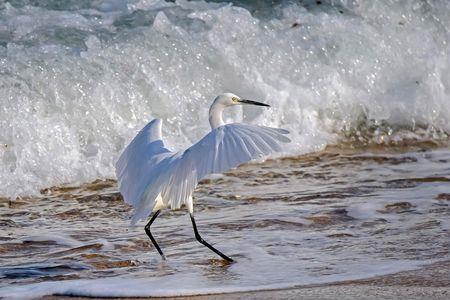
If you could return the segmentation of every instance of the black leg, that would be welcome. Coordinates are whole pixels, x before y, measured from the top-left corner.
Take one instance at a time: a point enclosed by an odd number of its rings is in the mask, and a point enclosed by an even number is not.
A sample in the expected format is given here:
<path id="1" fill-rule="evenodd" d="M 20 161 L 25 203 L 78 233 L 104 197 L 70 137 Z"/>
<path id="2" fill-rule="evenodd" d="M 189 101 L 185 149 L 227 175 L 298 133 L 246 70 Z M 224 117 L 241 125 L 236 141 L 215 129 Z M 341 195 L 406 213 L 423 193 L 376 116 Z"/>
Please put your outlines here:
<path id="1" fill-rule="evenodd" d="M 233 262 L 233 260 L 229 257 L 225 255 L 213 247 L 208 243 L 202 239 L 198 232 L 194 217 L 192 213 L 191 212 L 190 216 L 195 234 L 196 239 L 202 244 L 207 247 L 214 252 L 220 256 L 225 260 L 229 262 Z"/>
<path id="2" fill-rule="evenodd" d="M 164 255 L 156 241 L 152 235 L 150 229 L 151 224 L 152 224 L 159 214 L 160 214 L 161 210 L 155 211 L 152 217 L 145 227 L 145 231 L 148 236 L 159 253 L 163 259 L 164 260 L 166 260 L 165 255 Z"/>

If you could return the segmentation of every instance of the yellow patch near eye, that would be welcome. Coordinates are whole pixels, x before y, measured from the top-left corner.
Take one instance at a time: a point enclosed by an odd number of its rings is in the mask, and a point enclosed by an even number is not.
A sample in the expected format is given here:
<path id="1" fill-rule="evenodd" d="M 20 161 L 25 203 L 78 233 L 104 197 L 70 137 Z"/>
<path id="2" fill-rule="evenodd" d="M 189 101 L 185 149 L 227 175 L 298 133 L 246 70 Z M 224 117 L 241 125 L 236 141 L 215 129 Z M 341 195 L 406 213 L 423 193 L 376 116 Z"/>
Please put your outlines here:
<path id="1" fill-rule="evenodd" d="M 232 101 L 234 102 L 238 102 L 238 98 L 236 97 L 232 97 Z"/>

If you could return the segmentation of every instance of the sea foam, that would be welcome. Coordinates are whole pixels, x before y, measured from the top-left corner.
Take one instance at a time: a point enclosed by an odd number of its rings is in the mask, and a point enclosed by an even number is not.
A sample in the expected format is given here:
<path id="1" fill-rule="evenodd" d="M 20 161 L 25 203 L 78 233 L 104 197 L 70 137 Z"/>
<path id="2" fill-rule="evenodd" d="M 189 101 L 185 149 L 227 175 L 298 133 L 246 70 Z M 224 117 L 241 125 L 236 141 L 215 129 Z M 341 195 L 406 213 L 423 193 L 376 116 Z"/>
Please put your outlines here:
<path id="1" fill-rule="evenodd" d="M 301 4 L 285 1 L 266 7 L 236 4 L 180 1 L 170 2 L 152 0 L 130 1 L 57 2 L 49 1 L 39 6 L 32 6 L 33 0 L 0 4 L 0 195 L 12 197 L 37 193 L 40 188 L 66 183 L 74 183 L 113 176 L 114 163 L 120 152 L 141 127 L 154 118 L 164 119 L 163 132 L 169 146 L 175 149 L 187 147 L 208 132 L 207 112 L 214 95 L 229 91 L 244 97 L 270 103 L 271 110 L 248 107 L 229 110 L 226 120 L 289 128 L 293 141 L 285 153 L 298 154 L 319 150 L 345 139 L 366 143 L 388 144 L 408 140 L 445 140 L 450 130 L 450 33 L 450 3 L 446 1 L 394 3 L 386 1 L 324 1 L 320 6 L 311 1 Z"/>
<path id="2" fill-rule="evenodd" d="M 368 275 L 379 276 L 395 271 L 415 270 L 425 263 L 406 261 L 397 261 L 376 265 L 371 265 L 371 272 L 367 272 L 366 268 L 355 268 L 352 274 L 332 275 L 316 277 L 311 276 L 297 277 L 292 277 L 294 281 L 286 283 L 268 283 L 264 285 L 246 285 L 245 279 L 241 284 L 219 284 L 212 282 L 206 282 L 194 275 L 189 276 L 177 274 L 166 276 L 162 278 L 138 278 L 127 276 L 86 280 L 68 280 L 52 282 L 43 282 L 18 286 L 12 286 L 0 289 L 0 296 L 4 299 L 36 299 L 51 295 L 63 296 L 116 298 L 123 297 L 171 297 L 205 295 L 274 290 L 302 287 L 309 285 L 334 283 L 345 280 L 356 280 Z"/>

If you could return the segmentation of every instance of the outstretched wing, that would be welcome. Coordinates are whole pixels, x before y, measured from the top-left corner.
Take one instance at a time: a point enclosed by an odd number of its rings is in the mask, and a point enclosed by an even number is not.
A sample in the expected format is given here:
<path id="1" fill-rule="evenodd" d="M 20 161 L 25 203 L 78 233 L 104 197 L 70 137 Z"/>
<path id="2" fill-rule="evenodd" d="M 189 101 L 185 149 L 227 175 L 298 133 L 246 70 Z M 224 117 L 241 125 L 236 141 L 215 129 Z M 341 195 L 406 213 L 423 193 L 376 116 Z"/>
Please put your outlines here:
<path id="1" fill-rule="evenodd" d="M 227 124 L 213 130 L 197 143 L 188 149 L 191 159 L 196 166 L 197 181 L 201 179 L 208 174 L 215 173 L 221 173 L 251 160 L 261 158 L 275 152 L 282 152 L 281 144 L 290 142 L 289 138 L 284 136 L 290 132 L 284 129 L 242 124 Z"/>
<path id="2" fill-rule="evenodd" d="M 282 152 L 281 143 L 287 143 L 291 140 L 285 136 L 289 131 L 282 129 L 242 124 L 228 124 L 214 129 L 198 142 L 182 153 L 177 155 L 176 162 L 169 173 L 161 195 L 164 201 L 173 209 L 179 208 L 182 204 L 186 204 L 191 214 L 193 210 L 192 194 L 199 180 L 208 174 L 215 173 L 220 173 L 240 165 L 253 159 L 261 158 L 275 152 Z"/>
<path id="3" fill-rule="evenodd" d="M 141 204 L 141 199 L 149 186 L 151 186 L 158 178 L 155 173 L 159 168 L 157 167 L 162 160 L 167 157 L 174 154 L 166 148 L 162 140 L 161 133 L 161 125 L 162 121 L 159 119 L 155 119 L 144 127 L 125 149 L 119 158 L 116 164 L 116 173 L 119 189 L 126 202 L 136 207 Z M 157 195 L 154 196 L 153 202 Z"/>

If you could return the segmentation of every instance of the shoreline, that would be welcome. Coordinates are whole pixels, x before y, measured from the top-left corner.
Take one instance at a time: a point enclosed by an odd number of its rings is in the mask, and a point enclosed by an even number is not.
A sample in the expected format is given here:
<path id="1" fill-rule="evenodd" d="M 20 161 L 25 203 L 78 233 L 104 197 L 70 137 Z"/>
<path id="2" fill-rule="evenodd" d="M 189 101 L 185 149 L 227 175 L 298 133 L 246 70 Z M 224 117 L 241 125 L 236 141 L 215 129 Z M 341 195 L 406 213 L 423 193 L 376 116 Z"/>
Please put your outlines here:
<path id="1" fill-rule="evenodd" d="M 412 271 L 406 271 L 370 278 L 325 284 L 300 286 L 286 289 L 242 292 L 218 294 L 210 294 L 190 296 L 166 297 L 111 297 L 115 299 L 156 299 L 199 300 L 214 299 L 223 300 L 228 299 L 232 300 L 251 299 L 319 299 L 433 299 L 450 299 L 450 277 L 447 276 L 450 272 L 450 259 L 449 261 L 437 262 Z M 68 296 L 60 296 L 55 295 L 42 297 L 47 300 L 65 299 L 93 299 L 90 297 Z M 95 299 L 112 299 L 110 298 L 95 297 Z"/>

